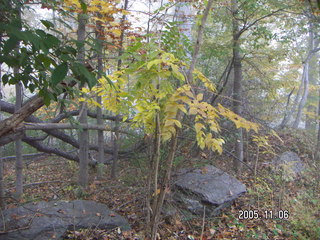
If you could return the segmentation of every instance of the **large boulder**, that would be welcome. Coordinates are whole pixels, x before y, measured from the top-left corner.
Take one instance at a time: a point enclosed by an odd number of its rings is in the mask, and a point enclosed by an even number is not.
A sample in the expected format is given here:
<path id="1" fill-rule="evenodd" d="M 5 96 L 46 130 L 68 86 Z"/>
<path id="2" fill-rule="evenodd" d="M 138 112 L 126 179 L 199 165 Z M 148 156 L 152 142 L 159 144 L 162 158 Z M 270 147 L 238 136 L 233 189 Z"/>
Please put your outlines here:
<path id="1" fill-rule="evenodd" d="M 288 180 L 292 180 L 299 176 L 303 171 L 305 167 L 299 156 L 295 153 L 290 151 L 287 151 L 278 156 L 273 159 L 272 163 L 276 171 L 281 173 L 287 181 Z"/>
<path id="2" fill-rule="evenodd" d="M 246 192 L 246 186 L 233 177 L 221 170 L 211 165 L 208 165 L 202 168 L 190 169 L 184 169 L 180 170 L 175 181 L 173 199 L 179 204 L 175 204 L 179 207 L 186 210 L 190 213 L 197 215 L 202 215 L 203 213 L 204 207 L 206 207 L 206 216 L 215 216 L 219 214 L 223 208 L 230 206 L 232 202 L 242 194 Z"/>
<path id="3" fill-rule="evenodd" d="M 130 229 L 127 220 L 112 211 L 108 209 L 106 205 L 92 201 L 80 200 L 76 200 L 74 201 L 69 201 L 47 202 L 29 203 L 19 207 L 8 209 L 3 211 L 3 215 L 0 219 L 0 229 L 3 231 L 0 235 L 0 240 L 33 240 L 62 239 L 66 232 L 69 230 L 84 228 L 112 229 L 118 227 L 119 227 L 125 230 Z"/>

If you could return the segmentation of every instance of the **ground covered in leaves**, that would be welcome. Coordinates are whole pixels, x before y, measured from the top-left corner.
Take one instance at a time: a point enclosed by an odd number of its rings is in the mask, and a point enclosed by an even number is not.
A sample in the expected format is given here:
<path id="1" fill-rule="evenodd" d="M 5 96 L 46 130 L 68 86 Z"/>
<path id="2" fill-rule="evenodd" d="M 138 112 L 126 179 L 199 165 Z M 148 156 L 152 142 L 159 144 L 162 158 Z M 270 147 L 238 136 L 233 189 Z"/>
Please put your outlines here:
<path id="1" fill-rule="evenodd" d="M 162 221 L 159 228 L 159 239 L 281 239 L 320 239 L 320 177 L 308 146 L 308 136 L 300 140 L 306 144 L 297 143 L 296 137 L 291 134 L 283 134 L 280 141 L 277 136 L 268 136 L 268 145 L 258 145 L 257 141 L 250 142 L 248 150 L 249 154 L 247 164 L 251 169 L 247 168 L 238 179 L 247 185 L 248 192 L 234 203 L 230 209 L 226 209 L 221 215 L 214 218 L 208 218 L 204 216 L 184 220 L 178 215 L 167 221 Z M 111 231 L 100 230 L 95 228 L 70 232 L 65 239 L 144 239 L 145 223 L 145 168 L 141 159 L 128 159 L 122 160 L 118 180 L 110 180 L 108 176 L 110 169 L 106 168 L 106 177 L 100 181 L 96 179 L 96 169 L 91 169 L 90 185 L 86 193 L 77 187 L 78 168 L 76 163 L 53 156 L 47 155 L 25 161 L 25 193 L 21 202 L 16 202 L 12 197 L 14 193 L 14 162 L 5 162 L 5 179 L 7 191 L 7 207 L 13 207 L 26 202 L 43 200 L 47 201 L 60 199 L 71 200 L 80 198 L 101 202 L 128 219 L 132 227 L 132 231 L 122 232 L 119 228 Z M 269 165 L 273 155 L 290 149 L 298 153 L 307 166 L 307 174 L 294 181 L 287 181 L 270 171 Z M 208 153 L 202 152 L 196 165 L 212 164 L 231 174 L 235 175 L 230 169 L 231 157 L 226 155 L 212 157 Z M 259 218 L 240 219 L 240 212 L 247 214 L 257 212 Z M 181 161 L 181 156 L 176 162 L 175 167 L 192 164 L 186 158 Z"/>

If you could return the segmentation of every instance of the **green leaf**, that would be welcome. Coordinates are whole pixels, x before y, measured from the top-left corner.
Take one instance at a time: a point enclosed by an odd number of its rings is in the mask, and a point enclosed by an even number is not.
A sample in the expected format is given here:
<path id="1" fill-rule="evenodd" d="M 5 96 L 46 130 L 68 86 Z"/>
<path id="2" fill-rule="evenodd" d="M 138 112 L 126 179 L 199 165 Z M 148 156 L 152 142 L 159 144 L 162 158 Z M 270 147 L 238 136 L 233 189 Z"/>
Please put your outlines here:
<path id="1" fill-rule="evenodd" d="M 48 29 L 55 27 L 54 26 L 54 24 L 49 21 L 45 20 L 41 20 L 41 23 Z"/>
<path id="2" fill-rule="evenodd" d="M 65 62 L 61 64 L 54 69 L 52 73 L 51 80 L 52 84 L 55 85 L 61 82 L 62 81 L 63 81 L 67 74 L 68 70 L 68 66 L 66 62 Z"/>
<path id="3" fill-rule="evenodd" d="M 4 85 L 5 85 L 9 82 L 9 78 L 8 74 L 6 74 L 2 76 L 2 80 Z"/>
<path id="4" fill-rule="evenodd" d="M 84 12 L 88 11 L 87 10 L 87 4 L 82 0 L 80 0 L 80 4 L 83 11 Z"/>
<path id="5" fill-rule="evenodd" d="M 3 54 L 6 55 L 13 49 L 18 45 L 16 44 L 20 41 L 15 37 L 13 36 L 9 38 L 5 43 L 3 49 Z"/>
<path id="6" fill-rule="evenodd" d="M 47 90 L 48 89 L 40 89 L 39 91 L 39 95 L 43 97 L 44 103 L 47 107 L 48 106 L 50 105 L 51 97 L 52 97 Z"/>
<path id="7" fill-rule="evenodd" d="M 39 54 L 37 57 L 42 63 L 46 68 L 49 68 L 52 62 L 53 65 L 53 60 L 51 58 L 44 54 Z"/>
<path id="8" fill-rule="evenodd" d="M 78 63 L 76 63 L 76 67 L 80 74 L 85 78 L 85 82 L 88 84 L 89 88 L 91 88 L 96 84 L 97 80 L 93 74 L 89 72 L 87 68 L 82 64 Z"/>
<path id="9" fill-rule="evenodd" d="M 29 89 L 32 94 L 36 88 L 36 85 L 32 84 L 30 84 L 28 85 L 28 89 Z"/>
<path id="10" fill-rule="evenodd" d="M 35 34 L 31 32 L 26 32 L 27 39 L 31 42 L 36 49 L 37 50 L 39 50 L 40 46 L 40 38 Z"/>
<path id="11" fill-rule="evenodd" d="M 104 77 L 107 79 L 107 80 L 111 87 L 115 89 L 116 88 L 114 84 L 111 79 L 107 76 Z"/>
<path id="12" fill-rule="evenodd" d="M 48 35 L 46 38 L 44 44 L 45 42 L 45 44 L 49 49 L 55 47 L 55 46 L 59 46 L 61 42 L 60 41 L 59 39 L 52 35 Z"/>
<path id="13" fill-rule="evenodd" d="M 40 29 L 36 29 L 35 31 L 38 35 L 39 37 L 44 38 L 47 36 L 47 33 L 44 31 Z"/>

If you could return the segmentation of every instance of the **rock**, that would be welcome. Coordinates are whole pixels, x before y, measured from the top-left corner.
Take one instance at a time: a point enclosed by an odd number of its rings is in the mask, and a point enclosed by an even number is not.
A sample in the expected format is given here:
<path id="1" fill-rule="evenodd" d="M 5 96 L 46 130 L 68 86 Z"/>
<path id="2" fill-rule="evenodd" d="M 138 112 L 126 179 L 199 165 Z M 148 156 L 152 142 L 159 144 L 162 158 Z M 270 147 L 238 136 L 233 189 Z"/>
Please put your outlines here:
<path id="1" fill-rule="evenodd" d="M 223 208 L 230 206 L 232 202 L 242 194 L 246 192 L 246 186 L 236 179 L 221 170 L 210 165 L 204 166 L 206 167 L 195 169 L 184 169 L 180 171 L 174 184 L 174 191 L 173 198 L 178 204 L 179 208 L 183 208 L 193 214 L 199 215 L 203 215 L 204 205 L 206 208 L 206 216 L 217 216 Z"/>
<path id="2" fill-rule="evenodd" d="M 296 178 L 303 172 L 304 168 L 304 164 L 296 153 L 289 151 L 287 151 L 278 156 L 273 159 L 272 163 L 276 171 L 282 170 L 283 176 L 284 176 L 286 180 L 292 180 Z"/>
<path id="3" fill-rule="evenodd" d="M 4 233 L 0 234 L 0 240 L 31 240 L 63 239 L 63 235 L 69 230 L 84 228 L 112 229 L 118 227 L 126 230 L 130 229 L 127 220 L 114 212 L 108 209 L 106 205 L 92 201 L 80 200 L 73 201 L 59 201 L 31 203 L 15 208 L 7 209 L 3 211 L 3 217 L 0 218 L 0 228 Z M 5 228 L 3 222 L 5 222 Z"/>

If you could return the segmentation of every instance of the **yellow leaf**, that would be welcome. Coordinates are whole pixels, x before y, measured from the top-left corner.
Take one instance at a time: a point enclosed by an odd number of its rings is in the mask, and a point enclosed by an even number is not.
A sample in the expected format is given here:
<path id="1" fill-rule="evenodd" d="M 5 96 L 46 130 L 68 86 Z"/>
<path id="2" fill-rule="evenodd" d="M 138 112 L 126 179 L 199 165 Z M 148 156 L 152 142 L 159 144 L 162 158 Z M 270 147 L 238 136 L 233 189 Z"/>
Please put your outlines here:
<path id="1" fill-rule="evenodd" d="M 182 81 L 185 81 L 185 77 L 184 76 L 179 70 L 178 66 L 173 64 L 170 64 L 170 65 L 172 69 L 173 75 L 178 79 Z"/>
<path id="2" fill-rule="evenodd" d="M 174 122 L 177 127 L 182 128 L 182 125 L 180 121 L 174 119 Z"/>
<path id="3" fill-rule="evenodd" d="M 147 64 L 147 69 L 149 69 L 153 66 L 158 64 L 162 62 L 162 60 L 160 59 L 156 59 L 151 61 Z"/>
<path id="4" fill-rule="evenodd" d="M 190 105 L 191 101 L 190 98 L 189 98 L 186 96 L 177 96 L 176 99 L 179 100 L 180 100 L 185 103 Z"/>
<path id="5" fill-rule="evenodd" d="M 178 107 L 182 112 L 187 113 L 187 111 L 184 105 L 180 104 L 179 103 Z"/>
<path id="6" fill-rule="evenodd" d="M 203 94 L 201 93 L 199 94 L 198 94 L 196 98 L 198 101 L 202 101 L 203 99 Z"/>
<path id="7" fill-rule="evenodd" d="M 85 88 L 83 88 L 80 90 L 84 93 L 89 93 L 89 89 Z"/>
<path id="8" fill-rule="evenodd" d="M 273 130 L 271 130 L 271 134 L 276 137 L 283 143 L 283 141 L 279 135 Z"/>
<path id="9" fill-rule="evenodd" d="M 166 132 L 161 134 L 162 136 L 162 138 L 163 142 L 164 142 L 170 139 L 172 135 L 170 132 Z"/>
<path id="10" fill-rule="evenodd" d="M 194 115 L 198 113 L 197 109 L 193 107 L 190 107 L 189 112 L 190 115 Z"/>
<path id="11" fill-rule="evenodd" d="M 137 105 L 136 107 L 139 112 L 143 112 L 145 109 L 141 106 Z"/>
<path id="12" fill-rule="evenodd" d="M 152 195 L 153 197 L 158 195 L 159 193 L 160 195 L 161 190 L 159 189 L 157 189 L 156 192 L 155 191 Z"/>
<path id="13" fill-rule="evenodd" d="M 199 145 L 199 147 L 203 150 L 205 147 L 205 142 L 200 142 Z"/>
<path id="14" fill-rule="evenodd" d="M 173 134 L 171 135 L 175 135 L 176 131 L 175 127 L 171 126 L 169 126 L 168 129 L 169 132 Z"/>
<path id="15" fill-rule="evenodd" d="M 200 123 L 196 123 L 195 125 L 195 129 L 197 133 L 198 132 L 203 128 L 204 128 L 204 125 Z"/>
<path id="16" fill-rule="evenodd" d="M 89 103 L 93 105 L 101 108 L 102 107 L 101 104 L 100 104 L 94 100 L 93 99 L 89 99 Z"/>
<path id="17" fill-rule="evenodd" d="M 128 116 L 124 116 L 122 120 L 122 122 L 125 122 L 128 118 Z"/>
<path id="18" fill-rule="evenodd" d="M 194 98 L 194 96 L 192 92 L 190 91 L 185 91 L 185 94 L 191 98 Z"/>
<path id="19" fill-rule="evenodd" d="M 119 29 L 112 29 L 111 32 L 115 34 L 115 35 L 119 37 L 121 35 L 122 31 Z"/>

